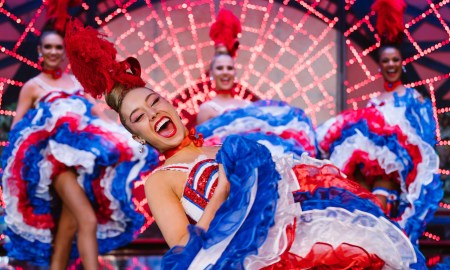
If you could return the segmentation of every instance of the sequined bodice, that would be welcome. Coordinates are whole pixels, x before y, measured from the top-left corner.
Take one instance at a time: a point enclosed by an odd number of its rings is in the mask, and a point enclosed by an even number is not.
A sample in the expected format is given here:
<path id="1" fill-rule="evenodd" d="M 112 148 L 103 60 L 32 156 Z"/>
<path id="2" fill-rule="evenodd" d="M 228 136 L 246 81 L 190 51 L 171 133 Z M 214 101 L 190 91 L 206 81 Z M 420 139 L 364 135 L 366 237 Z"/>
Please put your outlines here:
<path id="1" fill-rule="evenodd" d="M 210 159 L 203 155 L 200 155 L 194 162 L 186 164 L 185 163 L 168 165 L 158 168 L 157 171 L 179 171 L 187 173 L 187 179 L 180 201 L 188 217 L 195 223 L 200 219 L 206 206 L 213 195 L 218 182 L 218 162 L 214 159 Z"/>

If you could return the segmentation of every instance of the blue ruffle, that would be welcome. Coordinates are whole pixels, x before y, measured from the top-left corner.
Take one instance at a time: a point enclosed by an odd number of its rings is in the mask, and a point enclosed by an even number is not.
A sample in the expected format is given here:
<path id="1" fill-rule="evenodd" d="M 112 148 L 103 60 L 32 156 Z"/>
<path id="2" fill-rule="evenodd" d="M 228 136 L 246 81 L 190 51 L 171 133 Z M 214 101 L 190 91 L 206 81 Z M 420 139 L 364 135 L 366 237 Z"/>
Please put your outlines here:
<path id="1" fill-rule="evenodd" d="M 428 99 L 424 99 L 423 103 L 418 99 L 414 98 L 414 92 L 415 90 L 411 88 L 407 88 L 405 93 L 403 96 L 399 97 L 397 93 L 394 93 L 394 103 L 396 107 L 406 107 L 405 116 L 410 124 L 415 130 L 418 135 L 427 143 L 434 147 L 436 143 L 436 124 L 433 113 L 431 101 Z"/>
<path id="2" fill-rule="evenodd" d="M 450 268 L 450 261 L 447 257 L 444 262 L 445 263 L 440 263 L 431 268 L 433 270 L 449 270 Z"/>
<path id="3" fill-rule="evenodd" d="M 425 230 L 425 224 L 429 222 L 437 209 L 439 201 L 443 198 L 442 184 L 439 179 L 439 175 L 435 174 L 429 185 L 423 186 L 419 198 L 414 202 L 415 210 L 415 214 L 408 219 L 403 229 L 407 233 L 413 244 L 417 245 L 417 242 Z M 415 165 L 410 155 L 404 147 L 399 143 L 396 135 L 386 136 L 377 134 L 369 131 L 366 119 L 362 119 L 355 124 L 347 126 L 343 131 L 340 138 L 332 143 L 330 147 L 330 153 L 333 153 L 336 146 L 340 145 L 346 140 L 358 132 L 362 134 L 376 145 L 379 146 L 385 146 L 396 155 L 396 162 L 402 164 L 404 169 L 398 172 L 404 182 L 408 175 L 412 171 Z M 400 196 L 400 202 L 397 213 L 401 216 L 410 203 L 405 196 Z M 364 160 L 361 160 L 360 166 L 364 166 Z"/>
<path id="4" fill-rule="evenodd" d="M 405 169 L 400 172 L 399 173 L 404 181 L 414 167 L 414 164 L 410 155 L 407 151 L 399 142 L 396 134 L 390 135 L 391 136 L 382 135 L 369 131 L 369 127 L 366 119 L 362 119 L 357 122 L 351 125 L 346 126 L 341 132 L 341 137 L 330 145 L 330 153 L 333 153 L 336 147 L 342 144 L 350 137 L 358 133 L 361 133 L 376 145 L 380 147 L 385 146 L 392 152 L 396 155 L 396 162 L 401 163 Z M 364 166 L 364 161 L 361 161 L 361 166 Z"/>
<path id="5" fill-rule="evenodd" d="M 432 219 L 434 214 L 438 208 L 438 205 L 442 198 L 443 198 L 444 192 L 442 188 L 442 183 L 439 174 L 434 174 L 433 179 L 430 184 L 422 187 L 419 198 L 414 202 L 415 214 L 408 219 L 405 225 L 404 229 L 414 245 L 418 245 L 418 240 L 423 234 L 425 230 L 427 223 Z M 404 210 L 404 206 L 402 206 L 398 209 L 403 212 Z"/>
<path id="6" fill-rule="evenodd" d="M 238 134 L 245 138 L 254 141 L 254 142 L 267 141 L 272 145 L 275 146 L 279 146 L 283 147 L 284 152 L 287 153 L 293 153 L 299 156 L 301 156 L 305 151 L 305 149 L 300 145 L 295 143 L 294 144 L 292 140 L 287 140 L 280 137 L 274 134 L 267 134 L 259 132 L 256 132 L 252 133 Z"/>
<path id="7" fill-rule="evenodd" d="M 26 193 L 35 214 L 52 214 L 52 202 L 36 197 L 36 190 L 40 181 L 39 164 L 44 158 L 42 154 L 47 147 L 50 140 L 92 153 L 96 157 L 92 174 L 84 173 L 82 184 L 88 198 L 92 203 L 94 210 L 98 207 L 92 187 L 92 181 L 98 177 L 107 167 L 114 166 L 115 174 L 111 184 L 112 188 L 111 193 L 119 203 L 127 221 L 126 229 L 115 237 L 104 239 L 98 239 L 98 247 L 101 255 L 128 243 L 136 237 L 144 222 L 144 217 L 134 209 L 134 204 L 124 191 L 133 189 L 133 181 L 139 179 L 143 174 L 152 170 L 159 164 L 158 154 L 153 148 L 148 148 L 148 153 L 145 157 L 145 165 L 141 168 L 141 172 L 132 181 L 128 182 L 131 169 L 138 164 L 141 160 L 119 160 L 124 153 L 119 152 L 116 145 L 102 135 L 69 128 L 75 123 L 64 123 L 48 136 L 39 139 L 37 143 L 29 146 L 25 151 L 24 160 L 18 162 L 25 164 L 21 169 L 21 179 L 26 182 L 27 188 Z M 10 257 L 21 260 L 26 260 L 39 265 L 48 265 L 52 251 L 51 245 L 47 243 L 41 243 L 37 241 L 30 242 L 17 235 L 7 228 L 6 233 L 10 240 L 5 246 Z M 17 123 L 9 135 L 10 144 L 3 149 L 2 164 L 4 168 L 22 136 L 22 131 L 30 127 L 45 125 L 48 120 L 54 117 L 50 110 L 51 103 L 41 102 L 38 108 L 29 110 L 22 120 Z M 99 119 L 91 113 L 91 103 L 81 96 L 72 96 L 67 99 L 79 100 L 83 102 L 87 110 L 82 117 L 88 126 Z M 73 258 L 79 256 L 74 242 L 72 253 Z M 105 129 L 106 133 L 111 132 Z"/>
<path id="8" fill-rule="evenodd" d="M 37 241 L 31 242 L 14 233 L 8 227 L 3 233 L 9 238 L 3 247 L 7 250 L 8 257 L 13 258 L 19 260 L 28 261 L 36 265 L 47 266 L 52 253 L 52 249 L 51 244 L 43 243 Z"/>
<path id="9" fill-rule="evenodd" d="M 277 187 L 280 177 L 276 170 L 269 151 L 263 146 L 239 136 L 231 135 L 225 141 L 217 156 L 218 162 L 222 163 L 230 184 L 230 193 L 228 198 L 218 210 L 207 232 L 195 226 L 189 226 L 190 239 L 185 247 L 178 246 L 173 248 L 164 256 L 162 265 L 164 269 L 186 269 L 201 248 L 207 249 L 221 242 L 225 238 L 237 230 L 233 238 L 215 265 L 211 265 L 206 269 L 244 269 L 243 260 L 251 254 L 256 254 L 258 249 L 264 242 L 270 227 L 274 225 L 274 217 L 278 195 Z M 245 215 L 250 202 L 250 193 L 252 188 L 256 183 L 257 187 L 256 199 L 246 218 Z"/>
<path id="10" fill-rule="evenodd" d="M 305 122 L 310 128 L 311 132 L 315 132 L 313 126 L 309 118 L 302 109 L 290 106 L 286 103 L 282 101 L 268 100 L 260 100 L 246 107 L 234 110 L 227 111 L 217 117 L 213 118 L 202 124 L 197 126 L 196 129 L 198 132 L 203 134 L 205 138 L 213 136 L 215 131 L 216 130 L 229 125 L 234 121 L 241 118 L 248 117 L 254 118 L 265 122 L 274 127 L 286 126 L 287 124 L 296 118 L 298 122 Z M 285 141 L 282 145 L 287 149 L 291 150 L 295 153 L 301 155 L 305 150 L 304 146 L 299 144 L 298 142 L 292 139 L 287 139 L 279 138 Z M 264 112 L 264 107 L 284 107 L 289 108 L 286 113 L 279 115 L 274 115 Z M 238 133 L 244 136 L 255 133 L 258 134 L 263 134 L 260 136 L 269 135 L 272 137 L 277 136 L 273 134 L 266 134 L 262 132 L 250 131 L 252 132 L 244 132 Z M 312 143 L 315 148 L 315 152 L 318 153 L 318 147 L 316 139 L 314 135 L 314 140 Z M 248 137 L 251 139 L 255 139 L 258 135 L 255 137 Z M 272 138 L 271 140 L 276 140 Z"/>
<path id="11" fill-rule="evenodd" d="M 287 103 L 281 101 L 267 100 L 263 100 L 252 103 L 253 104 L 246 107 L 234 110 L 226 111 L 221 115 L 217 117 L 213 118 L 202 124 L 197 127 L 197 131 L 201 133 L 206 137 L 212 136 L 214 130 L 220 127 L 230 123 L 236 119 L 242 118 L 248 116 L 257 118 L 266 122 L 272 126 L 279 126 L 286 125 L 294 119 L 297 119 L 303 122 L 307 123 L 312 127 L 311 121 L 301 109 L 289 106 Z M 291 108 L 286 114 L 274 116 L 270 114 L 263 112 L 260 108 L 267 106 L 277 106 L 282 107 L 287 106 Z"/>
<path id="12" fill-rule="evenodd" d="M 417 246 L 414 246 L 413 245 L 417 260 L 417 262 L 416 263 L 410 264 L 410 269 L 419 270 L 426 270 L 428 269 L 426 265 L 426 260 L 424 256 L 418 248 Z"/>
<path id="13" fill-rule="evenodd" d="M 358 210 L 371 214 L 377 217 L 385 216 L 382 210 L 370 200 L 361 198 L 343 188 L 335 187 L 326 188 L 322 187 L 316 189 L 313 194 L 303 191 L 297 191 L 293 193 L 295 202 L 300 202 L 303 211 L 318 209 L 323 210 L 329 207 L 337 207 L 345 209 L 351 212 Z"/>
<path id="14" fill-rule="evenodd" d="M 333 142 L 330 146 L 330 155 L 334 152 L 336 147 L 343 144 L 348 138 L 358 133 L 362 134 L 377 146 L 386 146 L 396 157 L 396 162 L 402 165 L 404 169 L 398 172 L 403 182 L 417 164 L 414 164 L 411 155 L 399 142 L 396 134 L 390 135 L 380 135 L 370 131 L 366 119 L 361 119 L 357 122 L 352 124 L 348 124 L 342 129 L 340 138 Z M 426 186 L 422 186 L 419 198 L 414 202 L 415 212 L 413 216 L 409 217 L 403 229 L 409 236 L 412 243 L 416 245 L 419 238 L 425 230 L 425 224 L 430 221 L 438 206 L 439 201 L 443 198 L 442 184 L 437 174 L 435 174 L 432 181 Z M 405 107 L 405 117 L 416 132 L 424 141 L 433 146 L 435 143 L 435 130 L 436 125 L 433 116 L 431 104 L 428 99 L 422 102 L 415 98 L 413 89 L 408 88 L 403 96 L 399 97 L 395 92 L 394 97 L 394 105 L 397 107 Z M 405 196 L 400 196 L 400 204 L 398 208 L 398 216 L 401 216 L 410 203 Z M 361 159 L 360 166 L 365 166 L 365 161 Z"/>
<path id="15" fill-rule="evenodd" d="M 384 212 L 370 200 L 361 198 L 345 189 L 337 187 L 323 188 L 317 188 L 313 193 L 302 191 L 297 191 L 293 193 L 295 202 L 301 203 L 302 209 L 304 211 L 319 209 L 323 210 L 329 207 L 336 207 L 345 209 L 351 212 L 357 210 L 369 213 L 376 217 L 385 217 Z M 417 263 L 411 264 L 409 269 L 426 269 L 425 259 L 422 254 L 415 245 L 414 247 L 417 259 Z M 392 222 L 393 225 L 399 228 L 401 227 L 396 222 Z M 361 220 L 358 222 L 368 222 L 368 220 Z"/>

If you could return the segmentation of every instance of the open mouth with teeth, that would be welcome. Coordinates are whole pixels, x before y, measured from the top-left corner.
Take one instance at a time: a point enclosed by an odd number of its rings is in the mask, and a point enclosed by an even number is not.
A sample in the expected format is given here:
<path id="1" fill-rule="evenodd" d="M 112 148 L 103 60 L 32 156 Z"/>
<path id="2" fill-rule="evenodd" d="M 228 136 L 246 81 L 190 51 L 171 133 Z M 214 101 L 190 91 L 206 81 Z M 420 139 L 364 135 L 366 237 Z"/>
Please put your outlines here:
<path id="1" fill-rule="evenodd" d="M 161 137 L 169 138 L 176 134 L 176 132 L 177 130 L 175 125 L 169 117 L 165 116 L 164 116 L 155 123 L 154 128 L 154 129 L 158 135 L 163 136 Z"/>
<path id="2" fill-rule="evenodd" d="M 387 68 L 386 73 L 389 77 L 394 77 L 398 74 L 397 69 L 388 69 Z"/>
<path id="3" fill-rule="evenodd" d="M 232 84 L 232 80 L 231 77 L 223 77 L 219 79 L 221 80 L 220 81 L 223 86 L 228 86 Z"/>

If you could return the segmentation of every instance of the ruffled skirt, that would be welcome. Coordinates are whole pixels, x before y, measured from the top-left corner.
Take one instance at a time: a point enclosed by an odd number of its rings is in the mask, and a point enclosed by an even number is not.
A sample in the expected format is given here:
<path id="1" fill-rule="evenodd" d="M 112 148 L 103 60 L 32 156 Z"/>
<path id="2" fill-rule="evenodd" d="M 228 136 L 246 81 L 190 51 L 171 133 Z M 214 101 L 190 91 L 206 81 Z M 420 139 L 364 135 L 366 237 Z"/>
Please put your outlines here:
<path id="1" fill-rule="evenodd" d="M 423 232 L 426 224 L 432 217 L 443 195 L 440 179 L 437 173 L 439 160 L 432 144 L 434 140 L 434 128 L 432 115 L 426 114 L 422 115 L 418 113 L 430 111 L 418 108 L 400 107 L 388 105 L 344 112 L 334 118 L 329 120 L 316 130 L 321 151 L 329 160 L 350 177 L 359 170 L 369 185 L 376 179 L 385 179 L 394 181 L 400 185 L 400 191 L 399 204 L 396 215 L 391 218 L 396 220 L 409 236 L 412 242 L 416 243 Z M 429 106 L 425 103 L 419 106 Z"/>
<path id="2" fill-rule="evenodd" d="M 237 136 L 228 136 L 216 157 L 223 165 L 230 183 L 230 193 L 228 198 L 218 210 L 207 232 L 196 226 L 189 226 L 190 239 L 185 247 L 178 246 L 171 249 L 163 258 L 163 269 L 310 269 L 315 267 L 319 269 L 424 269 L 423 257 L 413 246 L 407 237 L 397 225 L 385 217 L 374 196 L 355 183 L 344 178 L 336 167 L 303 155 L 300 160 L 295 160 L 276 147 L 269 152 L 265 146 Z"/>
<path id="3" fill-rule="evenodd" d="M 31 109 L 9 134 L 9 145 L 4 149 L 2 161 L 4 172 L 2 179 L 6 215 L 5 220 L 7 228 L 5 232 L 8 237 L 5 247 L 8 252 L 8 256 L 16 259 L 29 261 L 42 265 L 48 265 L 51 255 L 53 237 L 57 223 L 57 198 L 51 187 L 52 182 L 57 174 L 70 168 L 76 171 L 78 184 L 83 188 L 95 211 L 98 223 L 97 236 L 100 253 L 105 253 L 129 242 L 136 237 L 144 221 L 144 217 L 136 211 L 132 199 L 133 182 L 155 167 L 158 160 L 157 152 L 146 147 L 144 153 L 139 153 L 139 146 L 125 129 L 114 123 L 106 123 L 91 114 L 91 104 L 83 97 L 75 95 L 70 97 L 56 99 L 51 102 L 40 102 L 37 108 Z M 72 257 L 78 256 L 74 243 Z"/>
<path id="4" fill-rule="evenodd" d="M 205 145 L 214 145 L 221 144 L 228 135 L 239 134 L 249 139 L 256 141 L 263 139 L 268 141 L 272 144 L 282 145 L 288 151 L 300 155 L 306 151 L 310 156 L 316 157 L 318 152 L 317 144 L 314 129 L 310 120 L 304 112 L 304 111 L 280 101 L 266 100 L 254 102 L 250 105 L 240 109 L 227 111 L 220 115 L 196 127 L 197 131 L 205 136 Z"/>

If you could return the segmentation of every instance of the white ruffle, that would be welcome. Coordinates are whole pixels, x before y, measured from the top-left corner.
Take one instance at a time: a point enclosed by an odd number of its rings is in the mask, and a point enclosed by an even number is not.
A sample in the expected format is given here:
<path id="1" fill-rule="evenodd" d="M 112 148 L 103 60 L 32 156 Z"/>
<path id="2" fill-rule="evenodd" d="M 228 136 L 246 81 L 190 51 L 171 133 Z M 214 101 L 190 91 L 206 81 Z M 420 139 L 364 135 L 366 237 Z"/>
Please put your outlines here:
<path id="1" fill-rule="evenodd" d="M 88 174 L 94 173 L 93 172 L 96 156 L 92 153 L 84 150 L 80 150 L 73 147 L 69 145 L 59 143 L 53 140 L 49 140 L 48 146 L 50 151 L 57 160 L 62 163 L 68 166 L 68 167 L 81 166 L 85 169 Z"/>
<path id="2" fill-rule="evenodd" d="M 329 207 L 324 210 L 318 210 L 302 211 L 300 203 L 294 203 L 293 197 L 288 195 L 300 188 L 295 176 L 290 168 L 297 164 L 305 164 L 318 167 L 330 164 L 329 160 L 320 160 L 309 157 L 304 153 L 299 160 L 295 160 L 289 155 L 278 155 L 276 149 L 272 149 L 269 145 L 276 167 L 282 178 L 278 186 L 280 197 L 277 203 L 275 219 L 275 225 L 270 228 L 265 242 L 258 250 L 258 254 L 248 256 L 245 261 L 245 269 L 258 269 L 278 262 L 282 253 L 286 251 L 287 245 L 287 239 L 286 228 L 297 220 L 295 241 L 288 252 L 305 257 L 311 250 L 314 244 L 320 242 L 329 244 L 335 248 L 344 243 L 361 247 L 365 250 L 376 255 L 386 262 L 385 269 L 408 269 L 409 264 L 417 261 L 414 249 L 406 235 L 388 220 L 383 217 L 378 218 L 369 213 L 358 211 L 350 212 L 341 208 Z"/>
<path id="3" fill-rule="evenodd" d="M 8 198 L 3 200 L 6 206 L 4 211 L 8 214 L 5 217 L 5 223 L 9 229 L 18 235 L 27 240 L 32 242 L 37 240 L 43 243 L 51 243 L 53 238 L 50 229 L 41 229 L 28 225 L 24 222 L 23 215 L 17 211 L 18 201 L 18 197 L 12 196 L 8 196 Z M 9 192 L 8 187 L 3 189 Z"/>
<path id="4" fill-rule="evenodd" d="M 299 256 L 304 257 L 310 252 L 315 243 L 321 242 L 329 244 L 335 248 L 344 243 L 361 247 L 368 252 L 376 255 L 386 263 L 384 269 L 409 269 L 409 265 L 417 261 L 413 246 L 405 234 L 388 220 L 382 216 L 378 218 L 369 213 L 358 211 L 350 212 L 341 208 L 329 207 L 324 210 L 314 210 L 304 211 L 298 220 L 295 240 L 291 248 L 291 252 Z"/>
<path id="5" fill-rule="evenodd" d="M 397 157 L 388 147 L 384 146 L 379 146 L 374 143 L 368 138 L 358 130 L 356 130 L 356 134 L 346 138 L 343 142 L 335 147 L 333 152 L 330 157 L 330 161 L 336 166 L 341 169 L 345 168 L 350 159 L 355 151 L 362 151 L 368 154 L 370 160 L 377 160 L 381 168 L 385 170 L 386 174 L 389 174 L 395 171 L 402 171 L 404 168 L 403 164 L 396 161 Z"/>
<path id="6" fill-rule="evenodd" d="M 342 116 L 340 115 L 336 115 L 338 116 L 329 119 L 316 128 L 316 137 L 318 142 L 322 142 L 329 131 L 332 126 L 337 122 L 343 121 L 342 120 Z M 319 148 L 322 152 L 322 155 L 326 156 L 329 154 Z"/>
<path id="7" fill-rule="evenodd" d="M 275 225 L 270 228 L 265 241 L 258 249 L 257 254 L 248 256 L 244 262 L 246 269 L 260 269 L 265 266 L 274 264 L 280 260 L 280 255 L 288 248 L 288 240 L 286 232 L 287 227 L 294 224 L 295 217 L 300 215 L 302 210 L 301 209 L 300 204 L 294 202 L 293 196 L 288 196 L 294 191 L 299 189 L 299 185 L 293 174 L 291 169 L 294 163 L 293 156 L 289 154 L 283 154 L 283 150 L 271 147 L 271 144 L 266 144 L 270 151 L 273 159 L 276 165 L 276 169 L 282 178 L 278 183 L 278 194 L 280 195 L 277 201 L 277 207 L 275 213 Z"/>
<path id="8" fill-rule="evenodd" d="M 265 114 L 271 115 L 275 117 L 281 116 L 286 114 L 289 113 L 292 108 L 293 107 L 287 106 L 258 106 L 257 108 Z"/>
<path id="9" fill-rule="evenodd" d="M 101 179 L 100 184 L 104 191 L 104 195 L 107 197 L 110 202 L 109 208 L 113 211 L 111 215 L 111 220 L 104 224 L 97 224 L 97 239 L 104 239 L 114 237 L 123 233 L 126 229 L 127 224 L 125 223 L 129 220 L 123 212 L 120 207 L 120 203 L 114 197 L 111 193 L 112 188 L 113 180 L 116 175 L 116 171 L 112 168 L 108 167 L 103 178 Z"/>
<path id="10" fill-rule="evenodd" d="M 14 151 L 7 161 L 7 165 L 2 176 L 2 181 L 3 201 L 5 205 L 5 223 L 9 229 L 18 235 L 20 235 L 25 239 L 29 241 L 33 241 L 36 239 L 41 242 L 46 243 L 52 243 L 52 235 L 50 230 L 46 229 L 40 229 L 26 224 L 22 214 L 18 209 L 19 202 L 18 195 L 19 190 L 15 188 L 18 185 L 14 182 L 22 181 L 21 179 L 17 179 L 13 176 L 11 169 L 14 164 L 18 148 L 25 137 L 23 137 L 37 130 L 37 128 L 33 126 L 24 130 L 20 138 L 15 145 Z M 44 186 L 39 183 L 37 190 L 37 197 L 47 200 L 51 200 L 51 196 L 48 190 L 48 186 Z M 40 171 L 43 171 L 47 177 L 50 175 L 53 170 L 53 165 L 49 163 L 43 164 L 41 163 Z M 44 171 L 45 169 L 49 169 L 49 171 Z"/>
<path id="11" fill-rule="evenodd" d="M 406 184 L 401 173 L 405 168 L 396 155 L 385 146 L 377 146 L 371 140 L 357 130 L 355 131 L 358 133 L 347 138 L 340 144 L 336 146 L 330 156 L 331 162 L 341 169 L 345 168 L 355 150 L 366 152 L 371 160 L 376 160 L 382 169 L 388 174 L 396 171 L 399 172 L 401 192 L 400 198 L 407 206 L 404 212 L 397 220 L 401 227 L 405 228 L 407 220 L 416 214 L 415 206 L 414 202 L 419 198 L 422 192 L 422 187 L 431 184 L 438 170 L 439 164 L 439 158 L 432 146 L 425 142 L 417 133 L 415 129 L 405 117 L 406 108 L 403 106 L 398 107 L 392 102 L 387 102 L 386 105 L 375 107 L 382 115 L 387 124 L 391 126 L 398 126 L 402 133 L 407 136 L 406 144 L 410 145 L 414 145 L 418 147 L 422 160 L 417 166 L 417 175 L 407 188 Z M 316 130 L 318 141 L 322 141 L 326 135 L 335 123 L 343 120 L 340 115 L 327 121 Z M 423 219 L 427 213 L 418 213 L 420 219 Z M 415 115 L 416 118 L 422 118 L 425 116 L 419 115 Z M 423 119 L 430 122 L 433 119 Z"/>
<path id="12" fill-rule="evenodd" d="M 407 200 L 409 204 L 398 221 L 401 226 L 405 227 L 407 220 L 416 213 L 414 203 L 419 197 L 422 191 L 421 187 L 429 185 L 434 179 L 434 174 L 438 173 L 439 165 L 439 157 L 433 147 L 421 139 L 421 138 L 407 120 L 403 117 L 398 117 L 399 113 L 404 113 L 405 107 L 398 107 L 388 104 L 389 105 L 382 106 L 378 108 L 385 118 L 385 121 L 391 125 L 398 125 L 403 133 L 407 135 L 407 143 L 418 146 L 422 160 L 417 166 L 417 175 L 413 182 L 409 186 L 407 190 L 405 185 L 401 185 L 402 191 L 401 199 Z M 420 213 L 420 219 L 423 219 L 427 213 Z"/>
<path id="13" fill-rule="evenodd" d="M 43 110 L 38 107 L 32 122 L 34 124 L 20 131 L 20 138 L 16 141 L 12 154 L 9 158 L 2 178 L 3 186 L 3 199 L 6 205 L 5 210 L 6 214 L 5 223 L 14 233 L 32 242 L 36 240 L 43 243 L 51 243 L 53 238 L 50 229 L 39 229 L 25 224 L 23 215 L 18 209 L 17 190 L 11 190 L 8 181 L 23 181 L 19 180 L 13 180 L 11 169 L 19 148 L 27 137 L 38 131 L 53 131 L 59 118 L 66 116 L 78 117 L 80 121 L 78 129 L 82 131 L 87 125 L 89 120 L 85 115 L 88 109 L 80 99 L 57 99 L 51 105 L 50 110 L 52 117 L 48 118 L 43 125 L 35 125 L 43 116 Z M 49 146 L 41 151 L 43 158 L 39 163 L 40 180 L 37 187 L 35 196 L 46 201 L 53 200 L 49 190 L 53 168 L 52 163 L 48 160 L 48 156 L 52 155 L 60 162 L 70 167 L 76 167 L 78 175 L 77 181 L 83 189 L 84 175 L 92 173 L 95 165 L 95 155 L 87 151 L 80 150 L 68 145 L 49 140 Z M 129 147 L 132 152 L 132 161 L 140 160 L 134 166 L 127 177 L 126 194 L 131 201 L 132 192 L 131 182 L 140 172 L 145 165 L 145 159 L 148 149 L 144 147 L 145 153 L 139 153 L 140 146 L 123 127 L 115 123 L 108 123 L 100 119 L 94 119 L 90 124 L 98 127 L 105 132 L 114 134 L 115 138 Z M 102 239 L 116 236 L 125 231 L 127 221 L 118 201 L 111 195 L 112 183 L 116 170 L 110 166 L 101 180 L 101 185 L 104 189 L 105 195 L 110 202 L 110 208 L 113 212 L 111 216 L 112 220 L 104 224 L 98 224 L 97 231 L 98 238 Z"/>
<path id="14" fill-rule="evenodd" d="M 243 132 L 250 132 L 256 130 L 263 132 L 270 132 L 279 135 L 285 131 L 291 129 L 300 133 L 305 133 L 308 137 L 312 145 L 314 145 L 315 139 L 315 134 L 307 122 L 300 121 L 295 118 L 291 121 L 284 125 L 280 126 L 272 126 L 266 121 L 252 117 L 248 116 L 246 117 L 238 118 L 231 122 L 225 126 L 219 127 L 213 131 L 213 135 L 211 136 L 216 136 L 220 138 L 223 138 L 231 134 L 237 134 Z"/>

